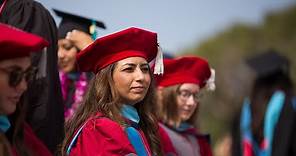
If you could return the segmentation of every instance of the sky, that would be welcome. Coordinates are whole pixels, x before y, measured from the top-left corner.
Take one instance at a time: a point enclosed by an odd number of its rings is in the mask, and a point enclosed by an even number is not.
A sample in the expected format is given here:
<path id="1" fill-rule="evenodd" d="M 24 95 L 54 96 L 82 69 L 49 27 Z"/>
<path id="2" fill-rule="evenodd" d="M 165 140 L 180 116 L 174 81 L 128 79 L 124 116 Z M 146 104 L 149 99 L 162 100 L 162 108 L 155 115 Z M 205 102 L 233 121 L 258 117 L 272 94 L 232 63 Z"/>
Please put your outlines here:
<path id="1" fill-rule="evenodd" d="M 241 22 L 256 25 L 261 23 L 266 13 L 286 8 L 291 5 L 296 5 L 296 0 L 37 0 L 45 6 L 52 14 L 58 25 L 60 20 L 50 9 L 55 8 L 67 12 L 95 19 L 104 22 L 107 28 L 106 30 L 98 29 L 98 35 L 102 36 L 133 26 L 150 30 L 158 33 L 158 41 L 163 49 L 168 52 L 174 54 L 178 54 L 183 50 L 197 44 L 199 44 L 204 40 L 226 29 L 235 23 Z"/>

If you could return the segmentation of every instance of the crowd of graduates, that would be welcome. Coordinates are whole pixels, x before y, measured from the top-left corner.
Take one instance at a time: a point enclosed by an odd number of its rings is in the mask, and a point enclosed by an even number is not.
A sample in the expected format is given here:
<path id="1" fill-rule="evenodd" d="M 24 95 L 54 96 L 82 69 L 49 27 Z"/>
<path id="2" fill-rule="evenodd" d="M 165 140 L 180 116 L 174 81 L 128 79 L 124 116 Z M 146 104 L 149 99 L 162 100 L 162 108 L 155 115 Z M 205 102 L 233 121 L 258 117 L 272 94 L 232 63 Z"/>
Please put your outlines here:
<path id="1" fill-rule="evenodd" d="M 54 9 L 54 13 L 62 19 L 57 27 L 51 15 L 43 5 L 32 0 L 0 0 L 0 156 L 49 156 L 53 155 L 64 156 L 123 156 L 127 155 L 150 156 L 213 156 L 212 147 L 209 134 L 205 134 L 199 131 L 197 121 L 201 99 L 203 95 L 215 90 L 215 72 L 206 59 L 198 56 L 191 56 L 167 57 L 162 51 L 157 32 L 136 27 L 130 27 L 105 36 L 97 36 L 96 28 L 106 29 L 105 23 Z M 293 84 L 289 77 L 289 64 L 287 59 L 272 51 L 246 61 L 258 74 L 252 95 L 245 102 L 234 129 L 232 143 L 233 155 L 254 156 L 289 155 L 296 155 L 295 121 L 296 99 L 293 93 Z"/>

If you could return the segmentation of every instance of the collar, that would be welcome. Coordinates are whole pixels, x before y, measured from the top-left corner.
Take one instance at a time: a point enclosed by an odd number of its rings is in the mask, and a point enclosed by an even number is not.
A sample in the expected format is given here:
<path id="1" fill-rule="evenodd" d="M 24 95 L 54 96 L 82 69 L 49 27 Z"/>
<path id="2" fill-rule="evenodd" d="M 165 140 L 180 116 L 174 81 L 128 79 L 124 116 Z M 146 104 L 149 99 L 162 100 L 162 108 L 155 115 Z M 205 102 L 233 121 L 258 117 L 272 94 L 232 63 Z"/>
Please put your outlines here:
<path id="1" fill-rule="evenodd" d="M 131 105 L 124 104 L 121 109 L 121 115 L 130 121 L 136 124 L 138 124 L 140 121 L 140 119 L 136 108 L 135 108 Z"/>
<path id="2" fill-rule="evenodd" d="M 188 130 L 194 127 L 188 123 L 184 122 L 182 122 L 179 127 L 176 127 L 175 129 L 180 132 L 183 132 Z"/>
<path id="3" fill-rule="evenodd" d="M 3 133 L 7 132 L 7 131 L 10 127 L 11 125 L 7 117 L 8 116 L 2 115 L 0 115 L 0 131 L 5 132 Z"/>
<path id="4" fill-rule="evenodd" d="M 181 122 L 179 126 L 178 127 L 172 126 L 164 122 L 162 122 L 162 123 L 171 129 L 179 133 L 185 133 L 196 134 L 196 130 L 193 125 L 190 124 L 186 122 Z"/>

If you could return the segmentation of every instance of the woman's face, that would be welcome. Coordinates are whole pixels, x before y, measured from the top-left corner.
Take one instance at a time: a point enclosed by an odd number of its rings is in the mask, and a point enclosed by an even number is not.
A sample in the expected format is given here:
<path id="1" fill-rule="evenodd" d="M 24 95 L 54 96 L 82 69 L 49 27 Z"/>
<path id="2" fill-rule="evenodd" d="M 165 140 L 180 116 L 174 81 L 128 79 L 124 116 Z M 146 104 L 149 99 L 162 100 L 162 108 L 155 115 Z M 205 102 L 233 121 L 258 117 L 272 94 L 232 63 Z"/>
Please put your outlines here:
<path id="1" fill-rule="evenodd" d="M 151 81 L 150 70 L 149 65 L 145 59 L 141 57 L 130 57 L 125 59 L 124 59 L 117 62 L 114 69 L 113 74 L 114 87 L 117 92 L 121 98 L 122 102 L 126 104 L 131 104 L 133 105 L 143 100 L 149 88 Z"/>
<path id="2" fill-rule="evenodd" d="M 78 51 L 76 47 L 70 41 L 66 39 L 60 39 L 58 42 L 58 65 L 60 70 L 66 73 L 68 73 L 74 70 L 75 68 L 76 60 L 76 56 Z"/>
<path id="3" fill-rule="evenodd" d="M 28 72 L 27 72 L 31 64 L 30 59 L 30 57 L 22 57 L 20 58 L 11 59 L 0 61 L 0 114 L 3 115 L 8 115 L 13 113 L 16 109 L 16 105 L 19 101 L 19 100 L 23 93 L 27 88 L 27 82 L 24 77 L 28 77 Z M 12 85 L 10 81 L 15 80 L 17 76 L 11 76 L 16 74 L 15 73 L 22 73 L 22 76 L 19 82 L 20 83 L 14 83 L 14 85 Z"/>
<path id="4" fill-rule="evenodd" d="M 186 83 L 182 84 L 177 92 L 177 100 L 178 114 L 180 121 L 187 121 L 193 114 L 196 109 L 199 102 L 199 93 L 200 89 L 199 85 L 190 83 Z"/>

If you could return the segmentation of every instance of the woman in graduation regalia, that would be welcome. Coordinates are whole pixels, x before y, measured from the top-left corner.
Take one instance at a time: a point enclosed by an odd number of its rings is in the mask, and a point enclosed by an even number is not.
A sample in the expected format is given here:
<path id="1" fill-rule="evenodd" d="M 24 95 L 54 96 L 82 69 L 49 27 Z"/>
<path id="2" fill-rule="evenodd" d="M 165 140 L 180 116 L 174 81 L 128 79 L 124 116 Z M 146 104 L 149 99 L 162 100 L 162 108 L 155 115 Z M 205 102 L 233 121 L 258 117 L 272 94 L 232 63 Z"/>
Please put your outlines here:
<path id="1" fill-rule="evenodd" d="M 164 59 L 164 67 L 165 71 L 164 75 L 156 76 L 158 97 L 158 114 L 160 119 L 161 119 L 159 132 L 161 137 L 161 143 L 165 155 L 192 156 L 211 156 L 212 154 L 209 142 L 209 138 L 208 135 L 202 135 L 194 125 L 196 124 L 197 116 L 201 93 L 203 88 L 215 89 L 214 80 L 214 70 L 210 69 L 207 61 L 198 57 L 183 57 L 175 59 Z"/>
<path id="2" fill-rule="evenodd" d="M 0 132 L 5 135 L 11 147 L 7 147 L 7 143 L 5 144 L 8 149 L 6 154 L 18 156 L 26 156 L 30 155 L 35 156 L 50 156 L 52 155 L 45 146 L 36 136 L 29 125 L 25 121 L 25 117 L 26 107 L 31 103 L 26 103 L 26 94 L 24 94 L 27 88 L 28 83 L 33 80 L 36 72 L 36 69 L 31 65 L 30 54 L 34 52 L 38 52 L 49 44 L 47 41 L 40 37 L 20 30 L 11 26 L 0 24 L 0 52 L 1 50 L 0 57 Z"/>
<path id="3" fill-rule="evenodd" d="M 0 22 L 8 24 L 23 30 L 40 36 L 47 40 L 50 44 L 43 52 L 35 53 L 31 56 L 32 64 L 33 66 L 38 67 L 37 79 L 29 84 L 27 92 L 30 105 L 27 112 L 26 119 L 36 134 L 52 152 L 55 152 L 59 143 L 63 140 L 64 136 L 64 110 L 57 65 L 57 32 L 56 23 L 47 9 L 41 4 L 33 0 L 2 0 L 0 3 Z"/>
<path id="4" fill-rule="evenodd" d="M 89 82 L 93 75 L 89 72 L 81 72 L 77 71 L 76 66 L 76 56 L 79 51 L 84 48 L 91 43 L 96 39 L 96 32 L 95 30 L 96 26 L 103 28 L 105 28 L 105 26 L 102 22 L 96 21 L 86 18 L 61 11 L 54 9 L 55 13 L 62 18 L 62 20 L 58 28 L 58 59 L 59 73 L 61 84 L 63 97 L 64 107 L 65 107 L 64 114 L 66 120 L 68 120 L 73 114 L 81 103 L 87 89 Z"/>
<path id="5" fill-rule="evenodd" d="M 62 145 L 61 153 L 63 156 L 67 155 L 74 156 L 117 156 L 134 155 L 149 156 L 156 155 L 160 156 L 161 154 L 159 139 L 157 135 L 157 121 L 152 112 L 152 108 L 154 100 L 153 95 L 153 85 L 152 74 L 149 66 L 149 62 L 156 57 L 158 51 L 157 34 L 143 29 L 132 27 L 100 38 L 77 54 L 78 71 L 87 72 L 92 71 L 95 75 L 84 100 L 74 115 L 66 124 L 66 137 Z M 157 66 L 159 71 L 161 71 L 161 66 Z"/>
<path id="6" fill-rule="evenodd" d="M 281 55 L 276 50 L 267 50 L 260 54 L 247 59 L 246 62 L 249 67 L 254 71 L 256 76 L 255 79 L 250 96 L 245 99 L 242 106 L 239 121 L 235 125 L 234 135 L 232 147 L 233 151 L 233 156 L 296 156 L 296 99 L 293 85 L 289 73 L 289 62 L 287 58 Z"/>

